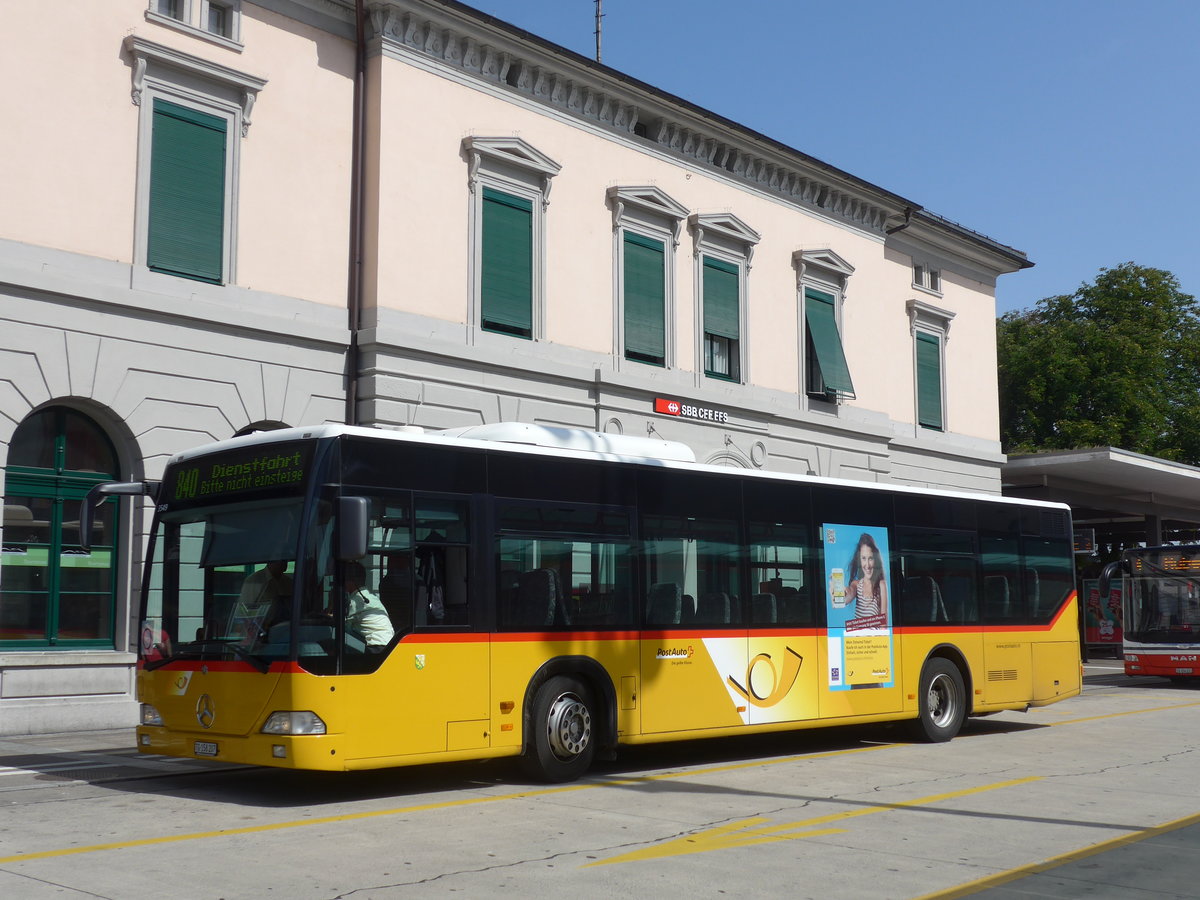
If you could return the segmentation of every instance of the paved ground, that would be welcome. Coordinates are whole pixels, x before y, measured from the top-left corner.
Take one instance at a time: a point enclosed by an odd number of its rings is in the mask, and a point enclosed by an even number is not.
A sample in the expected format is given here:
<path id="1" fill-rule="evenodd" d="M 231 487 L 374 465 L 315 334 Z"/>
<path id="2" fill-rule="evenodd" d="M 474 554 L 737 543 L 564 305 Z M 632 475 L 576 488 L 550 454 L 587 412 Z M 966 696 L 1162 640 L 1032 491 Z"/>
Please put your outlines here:
<path id="1" fill-rule="evenodd" d="M 907 744 L 890 729 L 836 729 L 754 740 L 711 741 L 633 749 L 575 785 L 547 788 L 525 784 L 510 764 L 495 762 L 328 776 L 138 756 L 128 731 L 0 738 L 0 898 L 139 898 L 357 898 L 559 896 L 786 896 L 791 900 L 1088 898 L 1092 900 L 1179 900 L 1197 897 L 1200 820 L 1194 761 L 1200 749 L 1200 690 L 1179 689 L 1160 679 L 1127 679 L 1112 660 L 1089 665 L 1084 696 L 1039 710 L 975 720 L 961 738 L 944 745 Z"/>

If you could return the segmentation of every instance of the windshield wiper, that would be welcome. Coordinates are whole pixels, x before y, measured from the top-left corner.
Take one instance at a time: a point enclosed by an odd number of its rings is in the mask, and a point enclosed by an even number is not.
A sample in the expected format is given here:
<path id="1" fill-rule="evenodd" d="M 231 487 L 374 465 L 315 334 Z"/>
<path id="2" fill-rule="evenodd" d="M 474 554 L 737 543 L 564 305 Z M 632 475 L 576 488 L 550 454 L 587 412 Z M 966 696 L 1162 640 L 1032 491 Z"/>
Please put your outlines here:
<path id="1" fill-rule="evenodd" d="M 265 675 L 269 670 L 270 666 L 270 662 L 257 655 L 253 654 L 238 643 L 229 644 L 229 646 L 237 656 L 253 665 L 261 672 Z"/>

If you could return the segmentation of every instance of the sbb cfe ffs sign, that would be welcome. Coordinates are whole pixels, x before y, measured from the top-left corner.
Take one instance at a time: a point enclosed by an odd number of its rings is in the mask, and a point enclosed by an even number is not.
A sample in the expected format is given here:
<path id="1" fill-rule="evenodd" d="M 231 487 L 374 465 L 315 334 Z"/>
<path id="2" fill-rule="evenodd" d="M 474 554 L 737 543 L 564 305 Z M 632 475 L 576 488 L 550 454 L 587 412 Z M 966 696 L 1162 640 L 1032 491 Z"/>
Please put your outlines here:
<path id="1" fill-rule="evenodd" d="M 656 398 L 654 408 L 656 413 L 684 418 L 721 423 L 727 423 L 730 415 L 724 411 L 687 404 L 675 399 L 663 398 Z"/>

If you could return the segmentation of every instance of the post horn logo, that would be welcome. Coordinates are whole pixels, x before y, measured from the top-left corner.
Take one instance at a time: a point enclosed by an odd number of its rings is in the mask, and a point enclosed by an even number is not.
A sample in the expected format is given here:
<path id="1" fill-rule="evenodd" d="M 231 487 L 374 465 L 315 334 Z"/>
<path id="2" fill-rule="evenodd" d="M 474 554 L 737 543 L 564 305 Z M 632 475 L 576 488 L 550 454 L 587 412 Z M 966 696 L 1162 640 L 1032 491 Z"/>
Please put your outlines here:
<path id="1" fill-rule="evenodd" d="M 206 729 L 211 727 L 215 719 L 215 711 L 213 701 L 210 695 L 206 693 L 200 696 L 197 702 L 196 709 L 196 718 L 199 724 Z"/>
<path id="2" fill-rule="evenodd" d="M 760 653 L 749 662 L 745 678 L 745 686 L 737 682 L 732 676 L 728 676 L 728 682 L 738 693 L 754 706 L 761 708 L 768 708 L 778 703 L 788 694 L 794 683 L 802 666 L 803 658 L 790 647 L 786 647 L 781 673 L 777 668 L 769 653 Z M 770 689 L 764 694 L 760 694 L 753 684 L 753 675 L 756 665 L 765 664 L 770 670 Z"/>

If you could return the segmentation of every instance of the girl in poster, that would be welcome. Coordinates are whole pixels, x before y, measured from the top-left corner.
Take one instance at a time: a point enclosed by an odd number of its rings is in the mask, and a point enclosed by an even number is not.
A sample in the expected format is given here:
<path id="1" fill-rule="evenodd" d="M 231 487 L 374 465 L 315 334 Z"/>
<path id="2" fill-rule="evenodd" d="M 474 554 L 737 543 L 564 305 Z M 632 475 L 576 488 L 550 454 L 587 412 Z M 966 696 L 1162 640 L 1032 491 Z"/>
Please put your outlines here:
<path id="1" fill-rule="evenodd" d="M 854 599 L 855 607 L 852 619 L 846 622 L 846 630 L 887 627 L 888 595 L 887 586 L 884 576 L 884 565 L 881 552 L 871 534 L 863 533 L 859 539 L 849 565 L 850 583 L 847 593 L 849 597 Z"/>

